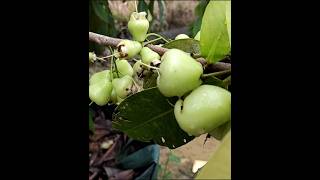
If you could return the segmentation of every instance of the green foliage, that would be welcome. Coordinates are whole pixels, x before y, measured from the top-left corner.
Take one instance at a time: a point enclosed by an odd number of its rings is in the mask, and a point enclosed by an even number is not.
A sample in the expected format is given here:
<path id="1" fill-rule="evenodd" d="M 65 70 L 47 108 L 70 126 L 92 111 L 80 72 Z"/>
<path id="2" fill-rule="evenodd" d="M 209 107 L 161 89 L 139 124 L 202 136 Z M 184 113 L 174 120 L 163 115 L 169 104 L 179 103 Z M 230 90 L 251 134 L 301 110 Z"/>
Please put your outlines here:
<path id="1" fill-rule="evenodd" d="M 193 136 L 188 136 L 178 125 L 174 115 L 173 106 L 169 103 L 168 99 L 161 94 L 157 88 L 150 88 L 130 96 L 120 103 L 116 109 L 113 115 L 113 128 L 121 131 L 125 133 L 130 137 L 134 139 L 147 142 L 149 141 L 153 141 L 158 144 L 166 146 L 173 149 L 185 144 L 194 138 Z"/>
<path id="2" fill-rule="evenodd" d="M 206 7 L 209 2 L 209 0 L 201 0 L 195 9 L 196 20 L 190 25 L 189 30 L 189 32 L 190 30 L 193 38 L 197 33 L 199 31 L 200 31 L 201 26 L 202 22 L 202 18 L 205 11 Z"/>
<path id="3" fill-rule="evenodd" d="M 112 16 L 111 12 L 108 5 L 108 1 L 96 0 L 90 0 L 89 3 L 89 31 L 105 35 L 112 36 L 116 36 L 117 31 L 116 31 L 113 17 Z M 98 53 L 98 54 L 102 52 L 104 48 L 95 44 L 91 43 L 89 43 L 89 51 L 93 51 Z"/>
<path id="4" fill-rule="evenodd" d="M 210 1 L 207 7 L 203 16 L 201 28 L 201 35 L 200 43 L 201 55 L 205 57 L 209 63 L 214 63 L 219 61 L 226 57 L 230 53 L 231 49 L 230 42 L 229 44 L 229 39 L 226 14 L 227 10 L 227 5 L 231 1 Z"/>
<path id="5" fill-rule="evenodd" d="M 163 45 L 164 48 L 173 49 L 173 48 L 182 50 L 183 51 L 190 53 L 196 54 L 200 54 L 200 46 L 199 41 L 198 41 L 194 39 L 190 38 L 188 39 L 182 39 L 170 41 L 170 42 Z"/>

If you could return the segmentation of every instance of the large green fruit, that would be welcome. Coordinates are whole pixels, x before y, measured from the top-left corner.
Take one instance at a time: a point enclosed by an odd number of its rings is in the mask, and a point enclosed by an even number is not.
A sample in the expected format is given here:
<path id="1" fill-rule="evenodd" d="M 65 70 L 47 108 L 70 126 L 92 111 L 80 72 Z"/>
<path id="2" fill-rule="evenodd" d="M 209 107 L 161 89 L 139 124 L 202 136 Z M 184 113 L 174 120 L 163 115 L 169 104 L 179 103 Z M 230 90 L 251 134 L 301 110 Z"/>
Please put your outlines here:
<path id="1" fill-rule="evenodd" d="M 178 100 L 175 105 L 174 112 L 177 121 L 180 127 L 186 132 L 190 135 L 196 136 L 213 131 L 216 128 L 226 122 L 231 120 L 231 93 L 224 89 L 217 86 L 209 85 L 202 85 L 193 91 L 183 100 Z"/>
<path id="2" fill-rule="evenodd" d="M 130 19 L 128 23 L 128 29 L 132 36 L 134 41 L 135 40 L 141 42 L 142 42 L 146 39 L 146 35 L 148 31 L 149 27 L 149 22 L 146 18 L 147 13 L 146 12 L 142 12 L 136 13 L 138 12 L 133 12 L 130 17 Z"/>
<path id="3" fill-rule="evenodd" d="M 133 78 L 127 75 L 126 75 L 121 78 L 119 78 L 113 79 L 112 83 L 114 90 L 115 88 L 116 95 L 122 99 L 123 99 L 128 96 L 131 92 L 131 88 L 133 83 L 132 79 Z"/>
<path id="4" fill-rule="evenodd" d="M 162 61 L 160 65 L 160 75 L 157 80 L 157 86 L 162 94 L 167 97 L 178 96 L 182 96 L 196 88 L 201 85 L 202 81 L 200 79 L 201 74 L 202 76 L 203 70 L 202 65 L 185 52 L 177 49 L 171 49 L 166 51 L 162 57 Z"/>
<path id="5" fill-rule="evenodd" d="M 101 81 L 106 82 L 111 81 L 111 77 L 110 70 L 105 70 L 100 72 L 99 72 L 92 75 L 89 81 L 90 86 L 91 85 Z"/>
<path id="6" fill-rule="evenodd" d="M 128 62 L 128 61 L 123 59 L 121 60 L 116 60 L 116 64 L 118 72 L 120 77 L 122 77 L 126 75 L 132 76 L 134 72 L 132 67 Z M 116 72 L 113 73 L 116 74 Z M 115 75 L 114 77 L 116 77 Z"/>
<path id="7" fill-rule="evenodd" d="M 140 50 L 141 52 L 142 47 L 141 43 L 136 41 L 126 40 L 122 40 L 117 46 L 117 53 L 120 53 L 116 56 L 122 58 L 131 58 L 138 54 L 139 54 Z"/>
<path id="8" fill-rule="evenodd" d="M 111 94 L 112 90 L 112 83 L 109 81 L 100 81 L 93 84 L 89 85 L 89 98 L 98 105 L 101 106 L 103 106 L 107 104 L 110 99 Z"/>
<path id="9" fill-rule="evenodd" d="M 143 63 L 148 64 L 146 65 L 150 65 L 152 61 L 156 60 L 160 60 L 160 55 L 149 48 L 147 47 L 143 47 L 140 52 L 141 58 Z"/>

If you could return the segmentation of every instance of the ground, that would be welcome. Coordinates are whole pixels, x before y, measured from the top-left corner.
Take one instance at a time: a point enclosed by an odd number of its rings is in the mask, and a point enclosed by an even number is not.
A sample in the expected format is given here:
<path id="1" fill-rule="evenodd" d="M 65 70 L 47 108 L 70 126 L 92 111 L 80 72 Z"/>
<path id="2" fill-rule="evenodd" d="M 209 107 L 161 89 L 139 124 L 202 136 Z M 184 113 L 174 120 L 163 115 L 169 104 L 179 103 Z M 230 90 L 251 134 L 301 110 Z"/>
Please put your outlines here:
<path id="1" fill-rule="evenodd" d="M 217 148 L 220 142 L 213 138 L 208 138 L 205 144 L 204 143 L 206 135 L 202 135 L 185 145 L 170 151 L 167 147 L 161 147 L 160 154 L 160 166 L 158 174 L 158 179 L 190 179 L 195 175 L 192 171 L 192 167 L 195 160 L 208 161 L 211 156 Z M 165 168 L 167 160 L 167 168 Z M 169 157 L 169 162 L 168 160 Z"/>

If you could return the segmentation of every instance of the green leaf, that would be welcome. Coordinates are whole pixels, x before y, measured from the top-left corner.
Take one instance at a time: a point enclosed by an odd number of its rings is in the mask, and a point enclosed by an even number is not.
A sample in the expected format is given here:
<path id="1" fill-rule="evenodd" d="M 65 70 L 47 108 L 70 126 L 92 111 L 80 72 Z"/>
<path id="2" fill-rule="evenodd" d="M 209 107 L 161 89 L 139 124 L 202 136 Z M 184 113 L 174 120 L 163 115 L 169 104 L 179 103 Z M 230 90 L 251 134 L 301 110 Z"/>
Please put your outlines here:
<path id="1" fill-rule="evenodd" d="M 127 134 L 131 138 L 141 141 L 146 141 L 144 142 L 152 141 L 160 145 L 173 149 L 185 144 L 193 139 L 195 137 L 190 136 L 181 129 L 177 123 L 174 114 L 174 110 L 171 104 L 169 104 L 168 99 L 161 94 L 158 88 L 154 87 L 137 93 L 132 95 L 128 97 L 122 102 L 119 105 L 116 109 L 113 115 L 113 128 L 121 131 Z"/>
<path id="2" fill-rule="evenodd" d="M 104 21 L 105 23 L 109 23 L 112 18 L 111 13 L 108 7 L 106 7 L 106 5 L 104 1 L 92 0 L 92 6 L 96 15 L 100 18 L 100 20 Z"/>
<path id="3" fill-rule="evenodd" d="M 139 0 L 138 7 L 138 11 L 140 12 L 144 11 L 144 12 L 148 13 L 148 4 L 143 0 Z"/>
<path id="4" fill-rule="evenodd" d="M 94 127 L 93 117 L 92 112 L 89 108 L 89 130 L 93 132 L 94 132 L 95 128 Z"/>
<path id="5" fill-rule="evenodd" d="M 164 21 L 165 15 L 165 5 L 164 0 L 158 0 L 158 4 L 160 16 L 160 25 L 162 26 Z"/>
<path id="6" fill-rule="evenodd" d="M 203 80 L 203 84 L 213 85 L 221 87 L 225 89 L 227 89 L 227 85 L 223 82 L 223 80 L 216 78 L 218 77 L 211 76 L 209 77 L 208 77 Z"/>
<path id="7" fill-rule="evenodd" d="M 188 39 L 184 39 L 174 40 L 170 42 L 163 45 L 164 48 L 172 49 L 173 48 L 179 49 L 186 52 L 196 54 L 200 54 L 200 46 L 199 41 L 198 41 L 194 39 L 190 38 Z"/>
<path id="8" fill-rule="evenodd" d="M 90 2 L 89 0 L 89 31 L 109 36 L 114 36 L 116 35 L 116 31 L 113 17 L 112 16 L 111 12 L 108 5 L 108 1 L 95 0 L 91 0 Z M 92 42 L 89 42 L 89 51 L 93 51 L 99 54 L 104 51 L 105 47 L 104 47 Z"/>
<path id="9" fill-rule="evenodd" d="M 157 86 L 157 80 L 158 74 L 156 73 L 151 72 L 147 74 L 144 78 L 143 88 L 145 89 L 155 87 Z"/>
<path id="10" fill-rule="evenodd" d="M 229 42 L 231 47 L 231 1 L 227 1 L 229 2 L 226 2 L 226 17 L 227 27 L 229 38 Z"/>
<path id="11" fill-rule="evenodd" d="M 229 121 L 221 125 L 215 129 L 211 132 L 209 134 L 214 137 L 214 138 L 218 140 L 222 140 L 227 133 L 228 133 L 231 128 L 231 121 Z"/>
<path id="12" fill-rule="evenodd" d="M 201 55 L 206 57 L 209 64 L 214 63 L 219 61 L 223 59 L 231 51 L 229 40 L 228 32 L 227 28 L 226 11 L 226 7 L 227 1 L 210 1 L 206 8 L 202 21 L 201 30 L 201 34 L 200 45 Z"/>

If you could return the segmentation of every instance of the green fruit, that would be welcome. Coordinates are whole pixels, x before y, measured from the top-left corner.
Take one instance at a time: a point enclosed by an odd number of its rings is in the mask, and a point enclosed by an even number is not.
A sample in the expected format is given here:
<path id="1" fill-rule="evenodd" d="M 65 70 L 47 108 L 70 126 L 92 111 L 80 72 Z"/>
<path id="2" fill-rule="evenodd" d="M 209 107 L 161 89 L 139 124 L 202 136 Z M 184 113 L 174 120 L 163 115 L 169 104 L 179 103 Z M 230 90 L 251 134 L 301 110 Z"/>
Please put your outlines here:
<path id="1" fill-rule="evenodd" d="M 140 62 L 142 61 L 138 61 L 134 64 L 133 69 L 133 74 L 138 76 L 144 71 L 144 67 L 142 63 Z"/>
<path id="2" fill-rule="evenodd" d="M 199 31 L 194 38 L 196 40 L 200 41 L 200 31 Z"/>
<path id="3" fill-rule="evenodd" d="M 89 52 L 89 62 L 94 63 L 92 62 L 96 61 L 96 56 L 93 52 Z"/>
<path id="4" fill-rule="evenodd" d="M 92 75 L 89 81 L 90 86 L 91 85 L 101 81 L 106 82 L 111 81 L 111 77 L 110 70 L 105 70 L 100 72 L 99 72 Z"/>
<path id="5" fill-rule="evenodd" d="M 174 109 L 174 113 L 177 121 L 181 129 L 188 133 L 189 135 L 198 136 L 202 134 L 212 132 L 213 130 L 226 122 L 231 120 L 231 93 L 224 89 L 217 86 L 209 85 L 202 85 L 193 91 L 183 100 L 178 100 L 175 105 Z"/>
<path id="6" fill-rule="evenodd" d="M 148 64 L 146 65 L 150 65 L 153 60 L 158 60 L 160 59 L 160 55 L 149 48 L 147 47 L 143 47 L 140 52 L 141 58 L 143 63 Z"/>
<path id="7" fill-rule="evenodd" d="M 141 51 L 142 47 L 141 43 L 140 43 L 136 41 L 126 40 L 122 40 L 117 46 L 117 51 L 119 54 L 118 53 L 117 57 L 124 58 L 131 58 L 138 54 Z"/>
<path id="8" fill-rule="evenodd" d="M 191 91 L 201 85 L 202 81 L 200 79 L 201 74 L 202 76 L 203 70 L 202 65 L 185 52 L 177 49 L 171 49 L 166 51 L 162 57 L 159 72 L 160 70 L 160 75 L 157 79 L 157 85 L 160 91 L 163 95 L 167 97 L 178 96 L 182 96 L 187 93 Z"/>
<path id="9" fill-rule="evenodd" d="M 107 104 L 110 99 L 111 94 L 112 90 L 112 84 L 110 81 L 104 82 L 105 81 L 100 81 L 98 82 L 93 84 L 89 86 L 89 98 L 98 105 L 101 106 L 103 106 Z"/>
<path id="10" fill-rule="evenodd" d="M 132 76 L 134 72 L 133 73 L 133 69 L 132 67 L 128 62 L 127 60 L 116 60 L 116 64 L 118 72 L 120 77 L 122 77 L 126 75 Z M 114 77 L 117 77 L 115 76 L 116 74 L 116 72 L 114 70 Z"/>
<path id="11" fill-rule="evenodd" d="M 114 88 L 117 95 L 118 96 L 123 99 L 128 96 L 131 92 L 131 88 L 133 83 L 132 81 L 132 77 L 125 75 L 124 77 L 120 78 L 113 79 L 112 83 L 113 87 Z"/>
<path id="12" fill-rule="evenodd" d="M 116 88 L 113 88 L 111 94 L 111 98 L 110 99 L 112 103 L 116 104 L 117 102 L 117 95 L 115 89 Z"/>
<path id="13" fill-rule="evenodd" d="M 176 40 L 182 39 L 186 39 L 190 38 L 188 35 L 184 34 L 180 34 L 176 36 L 175 39 Z"/>
<path id="14" fill-rule="evenodd" d="M 146 35 L 148 31 L 149 27 L 149 22 L 146 18 L 147 13 L 146 12 L 142 12 L 138 13 L 137 12 L 133 12 L 130 17 L 130 19 L 128 23 L 128 29 L 132 36 L 134 41 L 135 40 L 141 42 L 142 42 L 146 39 Z"/>

